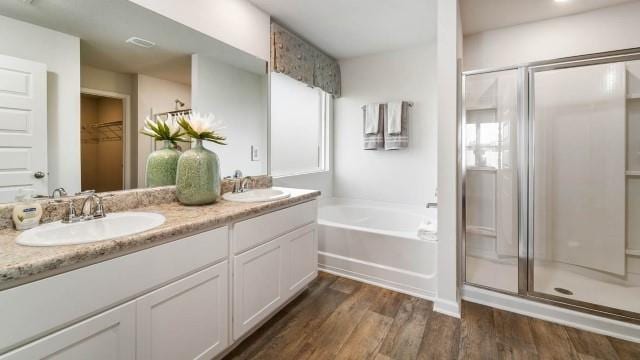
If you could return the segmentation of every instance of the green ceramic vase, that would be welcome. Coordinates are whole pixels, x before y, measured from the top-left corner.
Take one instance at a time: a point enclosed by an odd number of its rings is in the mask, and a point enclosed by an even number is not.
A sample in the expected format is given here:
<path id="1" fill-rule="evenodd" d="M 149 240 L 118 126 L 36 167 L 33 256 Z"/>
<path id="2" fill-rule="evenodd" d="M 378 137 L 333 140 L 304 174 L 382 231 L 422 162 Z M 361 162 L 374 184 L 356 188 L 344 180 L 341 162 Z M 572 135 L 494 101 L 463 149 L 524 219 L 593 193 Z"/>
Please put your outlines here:
<path id="1" fill-rule="evenodd" d="M 146 171 L 146 181 L 147 187 L 153 187 L 175 185 L 176 183 L 176 175 L 178 160 L 181 154 L 170 141 L 165 140 L 163 149 L 157 150 L 151 153 L 147 158 Z"/>
<path id="2" fill-rule="evenodd" d="M 196 139 L 195 145 L 189 150 L 184 152 L 178 160 L 176 182 L 176 194 L 179 201 L 185 205 L 201 205 L 210 204 L 216 202 L 220 196 L 221 184 L 219 161 L 217 155 L 213 152 L 203 147 L 202 140 Z"/>

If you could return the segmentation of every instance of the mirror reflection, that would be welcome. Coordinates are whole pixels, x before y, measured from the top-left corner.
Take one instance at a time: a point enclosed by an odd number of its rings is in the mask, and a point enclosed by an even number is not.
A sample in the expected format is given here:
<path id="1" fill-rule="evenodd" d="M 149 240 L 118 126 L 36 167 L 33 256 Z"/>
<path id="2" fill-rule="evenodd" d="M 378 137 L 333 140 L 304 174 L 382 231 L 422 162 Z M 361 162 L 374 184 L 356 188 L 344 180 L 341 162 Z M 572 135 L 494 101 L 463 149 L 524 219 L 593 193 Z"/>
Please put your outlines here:
<path id="1" fill-rule="evenodd" d="M 164 148 L 165 144 L 141 133 L 147 119 L 159 119 L 175 127 L 178 118 L 196 113 L 213 117 L 225 125 L 218 131 L 227 138 L 225 147 L 205 140 L 204 146 L 218 154 L 222 177 L 232 175 L 236 168 L 248 175 L 267 173 L 267 113 L 268 83 L 264 61 L 137 5 L 125 0 L 49 0 L 29 4 L 21 1 L 0 2 L 0 25 L 3 35 L 0 39 L 0 202 L 13 202 L 18 189 L 30 187 L 40 196 L 60 195 L 92 190 L 97 192 L 148 187 L 146 160 L 154 151 Z M 193 146 L 188 139 L 171 144 L 171 148 L 184 151 Z"/>

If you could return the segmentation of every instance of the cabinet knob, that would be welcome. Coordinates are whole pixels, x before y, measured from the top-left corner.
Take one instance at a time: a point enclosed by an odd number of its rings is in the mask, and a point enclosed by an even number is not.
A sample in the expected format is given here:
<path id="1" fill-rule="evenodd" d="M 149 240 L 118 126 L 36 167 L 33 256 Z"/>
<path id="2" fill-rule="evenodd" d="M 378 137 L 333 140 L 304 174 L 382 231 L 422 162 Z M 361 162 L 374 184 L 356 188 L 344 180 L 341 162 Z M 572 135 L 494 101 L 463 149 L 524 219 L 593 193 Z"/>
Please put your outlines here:
<path id="1" fill-rule="evenodd" d="M 41 179 L 45 177 L 45 173 L 41 171 L 38 171 L 34 173 L 34 177 L 37 179 Z"/>

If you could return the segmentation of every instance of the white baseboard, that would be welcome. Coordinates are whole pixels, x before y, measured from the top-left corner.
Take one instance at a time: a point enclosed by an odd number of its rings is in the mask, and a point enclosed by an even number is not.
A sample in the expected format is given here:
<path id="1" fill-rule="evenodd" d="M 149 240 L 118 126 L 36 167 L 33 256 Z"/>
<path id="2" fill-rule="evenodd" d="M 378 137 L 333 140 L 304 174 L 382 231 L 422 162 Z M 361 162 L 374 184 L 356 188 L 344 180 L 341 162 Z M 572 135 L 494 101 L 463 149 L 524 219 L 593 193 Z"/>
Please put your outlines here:
<path id="1" fill-rule="evenodd" d="M 602 317 L 525 299 L 520 297 L 512 296 L 470 286 L 466 285 L 462 289 L 462 299 L 468 301 L 516 313 L 576 328 L 604 335 L 635 342 L 640 342 L 640 326 L 634 324 Z"/>
<path id="2" fill-rule="evenodd" d="M 434 306 L 433 310 L 440 313 L 453 317 L 457 318 L 461 318 L 461 309 L 459 303 L 443 299 L 436 298 L 434 301 Z"/>
<path id="3" fill-rule="evenodd" d="M 378 278 L 368 275 L 359 273 L 352 271 L 330 266 L 325 264 L 319 264 L 319 270 L 324 272 L 343 277 L 380 287 L 428 300 L 433 301 L 435 297 L 434 293 L 430 291 L 419 289 Z"/>

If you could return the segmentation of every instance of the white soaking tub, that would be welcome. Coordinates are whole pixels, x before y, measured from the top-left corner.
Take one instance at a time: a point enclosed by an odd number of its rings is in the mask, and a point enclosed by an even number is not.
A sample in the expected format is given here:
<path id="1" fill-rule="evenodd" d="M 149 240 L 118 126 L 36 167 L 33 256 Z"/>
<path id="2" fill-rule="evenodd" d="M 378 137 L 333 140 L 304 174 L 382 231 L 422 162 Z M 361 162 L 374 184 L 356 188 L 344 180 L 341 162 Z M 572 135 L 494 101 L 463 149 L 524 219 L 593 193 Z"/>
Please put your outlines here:
<path id="1" fill-rule="evenodd" d="M 435 296 L 437 241 L 420 240 L 417 235 L 417 228 L 422 220 L 437 221 L 436 209 L 428 209 L 424 207 L 360 200 L 338 198 L 322 199 L 319 210 L 318 222 L 319 232 L 319 265 L 322 270 L 339 275 L 370 283 L 416 296 L 431 299 Z"/>

